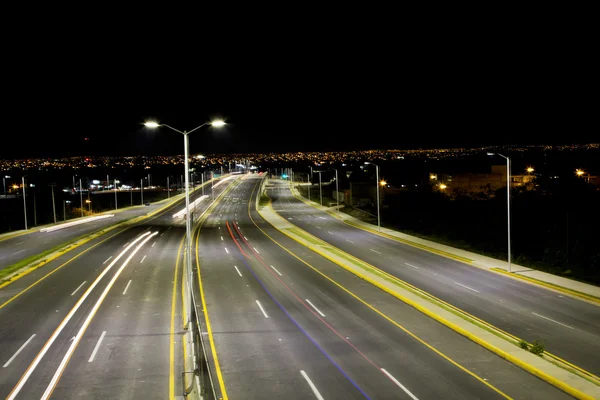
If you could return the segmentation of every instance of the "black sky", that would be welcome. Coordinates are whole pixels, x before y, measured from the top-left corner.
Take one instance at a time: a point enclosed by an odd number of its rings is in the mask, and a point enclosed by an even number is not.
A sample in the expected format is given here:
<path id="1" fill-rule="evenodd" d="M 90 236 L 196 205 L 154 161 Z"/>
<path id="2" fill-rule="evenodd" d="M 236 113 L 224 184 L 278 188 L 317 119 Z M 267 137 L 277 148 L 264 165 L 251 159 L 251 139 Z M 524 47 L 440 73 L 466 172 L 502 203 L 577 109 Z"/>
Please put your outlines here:
<path id="1" fill-rule="evenodd" d="M 222 131 L 203 128 L 190 136 L 191 152 L 263 152 L 359 150 L 377 148 L 422 148 L 512 144 L 561 144 L 598 142 L 597 91 L 598 82 L 595 55 L 586 44 L 584 32 L 569 33 L 556 28 L 481 32 L 482 20 L 477 30 L 454 25 L 445 31 L 406 30 L 392 24 L 375 24 L 360 28 L 349 23 L 282 31 L 285 21 L 275 27 L 231 32 L 232 25 L 181 46 L 145 31 L 133 33 L 125 39 L 94 34 L 77 43 L 71 31 L 36 37 L 35 41 L 14 43 L 5 50 L 7 64 L 2 95 L 0 158 L 48 157 L 86 155 L 135 155 L 180 154 L 184 151 L 181 136 L 166 129 L 151 132 L 142 127 L 143 120 L 153 118 L 182 130 L 191 129 L 215 117 L 224 117 L 229 125 Z M 144 54 L 155 51 L 155 58 Z"/>

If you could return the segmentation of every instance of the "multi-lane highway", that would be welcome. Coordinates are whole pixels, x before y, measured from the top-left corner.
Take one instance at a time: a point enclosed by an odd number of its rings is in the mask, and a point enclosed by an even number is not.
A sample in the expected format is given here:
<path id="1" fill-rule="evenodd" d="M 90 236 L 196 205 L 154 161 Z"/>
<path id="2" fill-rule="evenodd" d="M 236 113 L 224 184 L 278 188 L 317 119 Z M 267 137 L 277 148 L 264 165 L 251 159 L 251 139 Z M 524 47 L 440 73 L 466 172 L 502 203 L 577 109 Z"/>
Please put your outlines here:
<path id="1" fill-rule="evenodd" d="M 600 375 L 600 322 L 600 307 L 541 287 L 518 281 L 404 244 L 348 225 L 335 218 L 304 203 L 293 196 L 287 182 L 272 181 L 276 187 L 267 194 L 272 198 L 273 208 L 284 218 L 302 229 L 344 251 L 423 290 L 509 333 L 530 342 L 534 340 L 542 341 L 548 351 L 596 375 Z"/>
<path id="2" fill-rule="evenodd" d="M 181 375 L 184 369 L 182 341 L 181 290 L 182 253 L 186 222 L 180 217 L 173 218 L 173 214 L 185 205 L 180 201 L 172 207 L 132 227 L 111 232 L 54 260 L 35 272 L 25 276 L 0 290 L 0 397 L 9 399 L 86 398 L 109 399 L 165 399 L 180 395 L 183 389 Z M 227 182 L 215 187 L 215 197 L 226 188 Z M 202 212 L 209 203 L 210 198 L 199 204 L 197 211 Z M 39 240 L 36 236 L 25 235 L 21 240 Z M 202 192 L 196 192 L 191 200 L 200 196 Z"/>
<path id="3" fill-rule="evenodd" d="M 93 233 L 109 226 L 132 218 L 150 213 L 164 206 L 166 202 L 162 201 L 156 203 L 152 203 L 147 206 L 138 206 L 120 210 L 114 213 L 112 217 L 100 219 L 67 228 L 49 232 L 38 230 L 13 237 L 0 241 L 0 269 L 7 267 L 19 261 L 80 237 Z M 108 212 L 104 215 L 112 213 Z"/>
<path id="4" fill-rule="evenodd" d="M 562 392 L 500 358 L 281 234 L 259 216 L 254 206 L 261 178 L 249 174 L 232 188 L 210 213 L 202 225 L 196 241 L 196 250 L 199 261 L 197 297 L 203 299 L 203 332 L 211 348 L 210 357 L 219 396 L 234 399 L 344 399 L 361 398 L 384 399 L 484 399 L 505 398 L 557 399 L 569 397 Z"/>

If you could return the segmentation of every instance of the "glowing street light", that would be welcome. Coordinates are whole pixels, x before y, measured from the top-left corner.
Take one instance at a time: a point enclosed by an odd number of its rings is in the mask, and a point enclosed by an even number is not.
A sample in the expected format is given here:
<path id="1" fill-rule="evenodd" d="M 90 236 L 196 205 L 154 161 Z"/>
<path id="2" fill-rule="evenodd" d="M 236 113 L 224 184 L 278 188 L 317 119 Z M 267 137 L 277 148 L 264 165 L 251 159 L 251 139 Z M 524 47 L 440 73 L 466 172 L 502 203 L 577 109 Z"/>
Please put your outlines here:
<path id="1" fill-rule="evenodd" d="M 580 169 L 576 169 L 575 173 L 576 173 L 577 176 L 582 177 L 580 176 L 584 175 L 585 172 L 584 171 Z"/>
<path id="2" fill-rule="evenodd" d="M 534 168 L 530 167 L 527 167 L 526 171 L 530 174 L 533 172 L 534 172 Z"/>
<path id="3" fill-rule="evenodd" d="M 440 184 L 439 188 L 443 190 L 447 188 L 447 185 L 443 184 Z"/>
<path id="4" fill-rule="evenodd" d="M 192 294 L 191 283 L 193 282 L 192 278 L 191 253 L 192 242 L 191 233 L 190 203 L 189 192 L 189 177 L 190 173 L 189 168 L 189 153 L 188 149 L 189 145 L 189 134 L 207 125 L 219 128 L 224 126 L 226 123 L 222 120 L 213 120 L 213 121 L 205 123 L 189 131 L 181 131 L 166 124 L 160 124 L 155 121 L 148 121 L 144 123 L 145 127 L 152 129 L 162 127 L 166 127 L 183 135 L 184 137 L 184 153 L 185 187 L 186 213 L 186 264 L 188 279 L 187 290 L 188 288 L 188 311 L 187 315 L 191 318 Z"/>
<path id="5" fill-rule="evenodd" d="M 388 183 L 384 180 L 382 180 L 379 182 L 380 186 L 385 187 L 387 184 Z"/>

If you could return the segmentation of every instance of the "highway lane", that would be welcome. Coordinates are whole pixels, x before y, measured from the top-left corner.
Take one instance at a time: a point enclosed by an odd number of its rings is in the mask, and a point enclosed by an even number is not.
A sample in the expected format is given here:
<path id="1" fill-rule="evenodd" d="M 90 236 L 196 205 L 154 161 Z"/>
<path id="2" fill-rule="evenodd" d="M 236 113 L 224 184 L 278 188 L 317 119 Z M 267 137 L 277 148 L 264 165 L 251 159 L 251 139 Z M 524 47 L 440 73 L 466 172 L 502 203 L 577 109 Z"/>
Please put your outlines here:
<path id="1" fill-rule="evenodd" d="M 57 246 L 74 239 L 80 237 L 90 234 L 117 223 L 155 211 L 165 205 L 163 201 L 156 203 L 152 203 L 148 206 L 138 206 L 124 209 L 114 213 L 114 216 L 50 232 L 43 232 L 39 231 L 17 236 L 0 241 L 0 270 L 21 260 Z M 192 194 L 193 198 L 201 195 L 202 189 L 197 189 Z M 205 193 L 210 195 L 210 180 L 207 184 L 209 189 Z M 184 199 L 178 201 L 178 204 L 183 204 Z"/>
<path id="2" fill-rule="evenodd" d="M 546 350 L 596 375 L 600 375 L 600 358 L 593 355 L 600 354 L 600 307 L 544 288 L 518 281 L 404 244 L 348 225 L 296 199 L 292 194 L 287 183 L 273 181 L 275 185 L 268 193 L 272 197 L 273 207 L 279 214 L 290 222 L 346 252 L 383 270 L 505 331 L 530 342 L 540 340 L 545 343 Z"/>
<path id="3" fill-rule="evenodd" d="M 48 387 L 59 365 L 106 286 L 134 248 L 130 248 L 118 261 L 119 254 L 134 245 L 135 240 L 157 232 L 125 268 L 96 314 L 99 325 L 93 320 L 70 360 L 78 364 L 84 358 L 90 341 L 98 341 L 97 326 L 111 330 L 106 342 L 111 344 L 111 355 L 95 364 L 105 372 L 101 382 L 90 377 L 99 373 L 90 366 L 86 368 L 67 368 L 64 373 L 65 387 L 60 380 L 56 388 L 63 398 L 85 392 L 94 395 L 106 393 L 108 398 L 137 398 L 138 393 L 147 393 L 146 398 L 165 398 L 170 384 L 168 379 L 169 363 L 169 336 L 164 334 L 170 329 L 172 289 L 177 251 L 175 243 L 180 244 L 185 227 L 183 218 L 172 219 L 173 210 L 168 210 L 104 241 L 58 270 L 56 265 L 45 265 L 46 277 L 30 288 L 31 274 L 0 290 L 0 363 L 2 367 L 0 377 L 0 396 L 6 396 L 17 387 L 20 379 L 30 371 L 32 372 L 14 398 L 39 398 Z M 183 363 L 178 362 L 176 377 L 178 394 L 181 388 L 180 377 Z M 109 271 L 88 295 L 88 290 L 109 266 Z M 120 297 L 126 286 L 130 279 L 127 298 Z M 68 315 L 79 302 L 79 306 L 69 319 Z M 45 352 L 39 361 L 35 361 L 41 350 Z M 208 205 L 206 201 L 201 203 L 199 211 Z M 223 185 L 214 191 L 219 193 L 227 185 Z M 123 301 L 116 307 L 111 307 L 115 301 Z M 51 345 L 47 345 L 49 340 L 55 340 Z M 129 370 L 133 364 L 139 367 Z M 179 344 L 177 354 L 182 352 Z"/>
<path id="4" fill-rule="evenodd" d="M 323 398 L 481 398 L 503 398 L 487 382 L 520 398 L 567 398 L 563 393 L 501 359 L 415 310 L 275 231 L 253 211 L 252 218 L 248 212 L 248 198 L 257 186 L 259 179 L 251 177 L 241 183 L 214 209 L 202 227 L 199 242 L 200 270 L 213 337 L 227 392 L 230 398 L 320 398 L 312 391 L 311 383 Z M 456 357 L 485 378 L 480 380 L 451 362 L 347 292 L 345 288 L 357 293 L 379 308 L 384 308 L 393 321 L 400 321 Z M 343 289 L 316 271 L 322 271 L 343 283 Z M 308 261 L 316 270 L 284 250 L 285 247 Z M 281 247 L 266 236 L 261 229 L 281 243 Z M 301 371 L 310 376 L 311 384 L 304 379 Z"/>

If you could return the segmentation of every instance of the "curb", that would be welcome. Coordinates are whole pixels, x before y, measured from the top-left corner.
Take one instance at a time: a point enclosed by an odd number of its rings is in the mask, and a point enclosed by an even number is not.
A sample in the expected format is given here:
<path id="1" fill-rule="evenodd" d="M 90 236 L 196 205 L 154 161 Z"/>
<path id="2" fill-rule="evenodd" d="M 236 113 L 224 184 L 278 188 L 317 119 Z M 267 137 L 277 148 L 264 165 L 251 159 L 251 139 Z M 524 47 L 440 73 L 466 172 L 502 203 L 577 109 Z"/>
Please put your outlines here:
<path id="1" fill-rule="evenodd" d="M 338 215 L 334 212 L 327 210 L 320 210 L 348 225 L 392 240 L 436 254 L 459 261 L 471 266 L 498 274 L 520 279 L 534 285 L 537 285 L 556 290 L 571 296 L 600 304 L 600 298 L 555 284 L 537 279 L 523 276 L 508 272 L 500 268 L 494 267 L 490 268 L 476 265 L 476 261 L 471 259 L 440 250 L 391 235 L 387 234 L 359 224 L 354 223 Z M 305 199 L 294 192 L 295 188 L 291 187 L 291 191 L 295 198 L 314 208 L 318 208 Z"/>
<path id="2" fill-rule="evenodd" d="M 256 208 L 259 214 L 275 229 L 298 243 L 303 245 L 313 251 L 345 269 L 389 294 L 395 297 L 465 337 L 469 339 L 535 376 L 540 378 L 563 391 L 579 399 L 592 399 L 595 398 L 581 391 L 545 372 L 531 365 L 517 356 L 512 355 L 470 332 L 458 326 L 425 307 L 388 288 L 383 286 L 377 282 L 361 273 L 356 271 L 351 267 L 328 255 L 324 254 L 322 250 L 306 244 L 291 235 L 283 230 L 278 228 L 266 218 L 264 216 L 259 207 Z M 271 202 L 267 205 L 273 214 L 287 223 L 290 223 L 273 211 Z M 584 379 L 575 373 L 568 371 L 573 378 Z M 343 251 L 336 249 L 340 254 L 347 255 Z M 307 232 L 303 232 L 308 236 L 312 236 Z M 316 237 L 315 239 L 327 244 Z M 594 384 L 586 380 L 586 383 Z M 336 248 L 332 246 L 328 245 L 327 247 Z M 348 255 L 349 259 L 354 256 Z M 300 229 L 295 225 L 296 230 Z"/>

